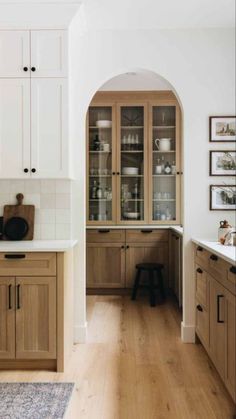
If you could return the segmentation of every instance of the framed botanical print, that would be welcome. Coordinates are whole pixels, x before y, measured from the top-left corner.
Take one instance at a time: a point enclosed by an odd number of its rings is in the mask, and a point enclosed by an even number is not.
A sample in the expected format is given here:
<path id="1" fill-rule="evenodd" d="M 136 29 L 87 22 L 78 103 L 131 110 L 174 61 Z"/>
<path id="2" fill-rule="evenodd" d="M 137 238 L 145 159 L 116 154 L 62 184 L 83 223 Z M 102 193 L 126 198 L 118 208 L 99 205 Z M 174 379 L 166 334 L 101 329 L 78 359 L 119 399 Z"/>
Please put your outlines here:
<path id="1" fill-rule="evenodd" d="M 236 116 L 211 116 L 209 119 L 209 138 L 210 142 L 232 142 L 236 141 Z"/>
<path id="2" fill-rule="evenodd" d="M 236 210 L 236 185 L 210 185 L 210 210 Z"/>
<path id="3" fill-rule="evenodd" d="M 236 176 L 236 150 L 218 150 L 210 151 L 210 176 Z"/>

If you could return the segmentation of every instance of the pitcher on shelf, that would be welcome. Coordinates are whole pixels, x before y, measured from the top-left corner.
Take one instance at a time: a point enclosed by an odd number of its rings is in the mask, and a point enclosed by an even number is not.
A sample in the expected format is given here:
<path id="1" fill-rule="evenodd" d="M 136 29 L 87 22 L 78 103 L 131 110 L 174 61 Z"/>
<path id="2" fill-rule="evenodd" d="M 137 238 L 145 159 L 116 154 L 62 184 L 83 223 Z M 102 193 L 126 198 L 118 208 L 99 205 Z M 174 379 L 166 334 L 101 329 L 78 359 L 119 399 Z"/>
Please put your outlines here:
<path id="1" fill-rule="evenodd" d="M 158 139 L 158 138 L 154 140 L 154 142 L 156 146 L 159 151 L 170 151 L 171 149 L 171 138 L 164 138 Z"/>

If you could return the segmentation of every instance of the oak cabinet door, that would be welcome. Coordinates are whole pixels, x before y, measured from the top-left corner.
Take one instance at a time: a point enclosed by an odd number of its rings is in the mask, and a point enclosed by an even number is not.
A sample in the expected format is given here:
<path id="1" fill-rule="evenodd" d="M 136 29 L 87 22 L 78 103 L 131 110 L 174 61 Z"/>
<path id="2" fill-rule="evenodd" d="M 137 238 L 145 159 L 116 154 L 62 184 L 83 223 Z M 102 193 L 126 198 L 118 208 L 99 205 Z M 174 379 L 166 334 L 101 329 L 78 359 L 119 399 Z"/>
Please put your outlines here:
<path id="1" fill-rule="evenodd" d="M 168 265 L 168 243 L 157 243 L 159 244 L 151 243 L 139 243 L 135 244 L 130 242 L 126 251 L 126 287 L 130 289 L 133 285 L 136 273 L 136 264 L 141 263 L 147 263 L 151 262 L 158 263 L 164 263 L 164 280 L 166 285 Z"/>
<path id="2" fill-rule="evenodd" d="M 1 277 L 0 280 L 0 359 L 15 359 L 15 297 L 14 293 L 15 287 L 15 278 L 5 277 Z"/>
<path id="3" fill-rule="evenodd" d="M 24 178 L 29 176 L 30 160 L 30 79 L 13 79 L 0 79 L 0 178 L 17 178 L 22 177 Z M 28 169 L 28 173 L 24 173 L 24 169 Z"/>
<path id="4" fill-rule="evenodd" d="M 67 31 L 63 30 L 43 30 L 37 31 L 32 30 L 31 33 L 31 67 L 36 69 L 31 72 L 31 77 L 66 77 L 67 73 L 67 64 L 68 60 L 67 55 Z"/>
<path id="5" fill-rule="evenodd" d="M 16 277 L 16 359 L 56 359 L 56 277 Z"/>
<path id="6" fill-rule="evenodd" d="M 229 291 L 225 290 L 225 299 L 226 297 L 225 306 L 226 333 L 225 339 L 226 339 L 225 345 L 226 343 L 226 374 L 225 379 L 226 385 L 229 391 L 235 402 L 236 402 L 236 296 L 230 293 Z"/>
<path id="7" fill-rule="evenodd" d="M 0 31 L 0 77 L 5 78 L 17 77 L 20 78 L 30 78 L 30 40 L 29 31 Z"/>
<path id="8" fill-rule="evenodd" d="M 120 288 L 124 287 L 125 281 L 125 246 L 120 243 L 89 243 L 87 246 L 87 288 Z"/>
<path id="9" fill-rule="evenodd" d="M 210 352 L 214 363 L 216 367 L 222 378 L 225 379 L 225 367 L 226 351 L 225 338 L 226 328 L 225 305 L 225 288 L 218 283 L 213 277 L 210 277 L 210 300 L 209 304 L 210 308 Z"/>
<path id="10" fill-rule="evenodd" d="M 63 178 L 68 176 L 68 145 L 67 112 L 67 79 L 46 79 L 32 79 L 31 82 L 31 168 L 36 170 L 32 177 L 47 178 Z"/>

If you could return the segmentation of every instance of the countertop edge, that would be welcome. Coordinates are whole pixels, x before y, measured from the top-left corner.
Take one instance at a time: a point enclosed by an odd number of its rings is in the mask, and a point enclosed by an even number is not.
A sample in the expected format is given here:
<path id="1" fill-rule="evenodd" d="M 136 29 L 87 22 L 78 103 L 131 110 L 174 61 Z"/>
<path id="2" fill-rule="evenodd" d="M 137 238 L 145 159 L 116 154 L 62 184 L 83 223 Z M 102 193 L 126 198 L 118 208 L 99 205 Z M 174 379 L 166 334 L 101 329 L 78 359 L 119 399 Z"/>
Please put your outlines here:
<path id="1" fill-rule="evenodd" d="M 215 254 L 219 257 L 223 259 L 227 262 L 236 266 L 236 247 L 232 246 L 224 246 L 217 242 L 210 241 L 194 238 L 192 238 L 192 242 L 197 245 L 201 246 L 207 250 L 214 253 Z M 235 256 L 234 258 L 232 257 L 228 254 L 226 254 L 230 252 L 235 252 Z"/>
<path id="2" fill-rule="evenodd" d="M 111 230 L 122 229 L 126 230 L 131 229 L 140 229 L 138 230 L 147 229 L 151 229 L 155 230 L 162 229 L 171 230 L 177 233 L 182 236 L 183 234 L 183 227 L 180 225 L 128 225 L 100 225 L 96 226 L 88 225 L 87 227 L 86 225 L 86 230 L 91 230 L 96 229 L 94 230 L 103 229 L 109 229 Z"/>
<path id="3" fill-rule="evenodd" d="M 78 240 L 34 240 L 32 241 L 22 241 L 16 242 L 4 241 L 0 241 L 0 252 L 55 252 L 59 253 L 61 252 L 65 252 L 73 248 L 78 242 Z"/>

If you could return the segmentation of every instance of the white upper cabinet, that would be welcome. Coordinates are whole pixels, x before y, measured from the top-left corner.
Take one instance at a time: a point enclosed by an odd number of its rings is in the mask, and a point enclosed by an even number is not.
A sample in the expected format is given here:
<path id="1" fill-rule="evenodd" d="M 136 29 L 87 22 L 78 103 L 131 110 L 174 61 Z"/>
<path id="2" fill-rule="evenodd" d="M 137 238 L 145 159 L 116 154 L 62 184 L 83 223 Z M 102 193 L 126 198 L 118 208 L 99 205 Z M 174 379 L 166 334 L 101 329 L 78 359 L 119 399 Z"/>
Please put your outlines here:
<path id="1" fill-rule="evenodd" d="M 67 64 L 68 60 L 67 53 L 67 32 L 62 30 L 43 30 L 39 31 L 31 31 L 31 77 L 67 77 Z"/>
<path id="2" fill-rule="evenodd" d="M 30 170 L 30 79 L 0 79 L 0 178 L 22 178 L 29 176 Z"/>
<path id="3" fill-rule="evenodd" d="M 47 178 L 58 177 L 66 177 L 68 173 L 68 153 L 67 108 L 67 80 L 61 78 L 49 79 L 35 79 L 31 80 L 31 171 L 34 177 Z"/>
<path id="4" fill-rule="evenodd" d="M 4 78 L 17 77 L 30 77 L 30 35 L 29 31 L 0 31 L 0 77 Z"/>

